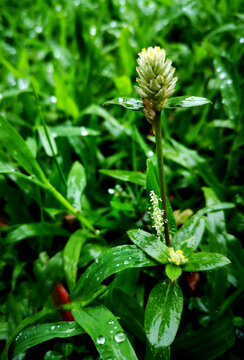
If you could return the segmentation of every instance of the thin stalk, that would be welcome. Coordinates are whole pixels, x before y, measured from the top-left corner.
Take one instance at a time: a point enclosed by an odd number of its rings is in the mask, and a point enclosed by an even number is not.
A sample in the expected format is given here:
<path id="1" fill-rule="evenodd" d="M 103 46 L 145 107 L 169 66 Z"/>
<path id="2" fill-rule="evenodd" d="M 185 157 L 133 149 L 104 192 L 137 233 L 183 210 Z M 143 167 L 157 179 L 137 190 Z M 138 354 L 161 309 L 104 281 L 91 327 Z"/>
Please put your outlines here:
<path id="1" fill-rule="evenodd" d="M 155 119 L 154 128 L 156 144 L 156 150 L 158 165 L 158 166 L 160 193 L 162 201 L 163 216 L 164 222 L 164 231 L 165 235 L 166 245 L 169 246 L 171 245 L 169 230 L 168 218 L 166 194 L 164 170 L 163 151 L 162 140 L 161 119 L 161 112 L 157 112 L 156 115 Z"/>

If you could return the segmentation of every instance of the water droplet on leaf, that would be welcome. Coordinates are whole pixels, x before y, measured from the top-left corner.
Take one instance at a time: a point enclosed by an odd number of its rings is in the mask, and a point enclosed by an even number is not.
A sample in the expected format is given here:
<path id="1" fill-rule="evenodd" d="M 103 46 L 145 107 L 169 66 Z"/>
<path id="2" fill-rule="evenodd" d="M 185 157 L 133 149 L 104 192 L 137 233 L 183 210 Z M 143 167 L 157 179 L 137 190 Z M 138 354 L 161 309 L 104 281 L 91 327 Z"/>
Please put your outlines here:
<path id="1" fill-rule="evenodd" d="M 117 343 L 120 343 L 126 340 L 126 334 L 123 332 L 118 332 L 115 336 L 114 338 Z"/>

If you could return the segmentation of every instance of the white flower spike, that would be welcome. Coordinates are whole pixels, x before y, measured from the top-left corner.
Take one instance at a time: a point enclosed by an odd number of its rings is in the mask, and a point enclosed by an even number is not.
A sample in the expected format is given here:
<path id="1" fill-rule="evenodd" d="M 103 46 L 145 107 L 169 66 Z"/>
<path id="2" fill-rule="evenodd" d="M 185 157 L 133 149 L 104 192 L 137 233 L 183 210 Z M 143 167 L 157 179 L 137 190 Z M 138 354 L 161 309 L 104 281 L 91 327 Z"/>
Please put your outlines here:
<path id="1" fill-rule="evenodd" d="M 159 240 L 160 240 L 161 235 L 164 241 L 164 228 L 163 211 L 159 208 L 159 199 L 160 201 L 162 200 L 157 198 L 157 197 L 154 191 L 152 190 L 150 193 L 150 201 L 152 204 L 151 219 L 152 217 L 153 226 L 151 227 L 155 228 Z"/>

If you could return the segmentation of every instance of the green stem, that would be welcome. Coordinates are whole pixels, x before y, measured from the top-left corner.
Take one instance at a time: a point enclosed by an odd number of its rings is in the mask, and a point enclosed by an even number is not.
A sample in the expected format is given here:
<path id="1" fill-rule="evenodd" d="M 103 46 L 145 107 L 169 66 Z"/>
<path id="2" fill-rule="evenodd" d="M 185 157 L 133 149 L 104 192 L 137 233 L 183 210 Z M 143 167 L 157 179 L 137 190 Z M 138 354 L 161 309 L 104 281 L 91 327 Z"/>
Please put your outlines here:
<path id="1" fill-rule="evenodd" d="M 164 221 L 164 228 L 166 244 L 168 246 L 172 245 L 171 244 L 169 230 L 167 207 L 167 206 L 165 182 L 164 171 L 163 151 L 162 140 L 161 119 L 161 112 L 157 112 L 156 115 L 155 119 L 154 128 L 156 144 L 156 150 L 158 165 L 160 192 L 160 193 L 162 201 L 163 217 Z"/>

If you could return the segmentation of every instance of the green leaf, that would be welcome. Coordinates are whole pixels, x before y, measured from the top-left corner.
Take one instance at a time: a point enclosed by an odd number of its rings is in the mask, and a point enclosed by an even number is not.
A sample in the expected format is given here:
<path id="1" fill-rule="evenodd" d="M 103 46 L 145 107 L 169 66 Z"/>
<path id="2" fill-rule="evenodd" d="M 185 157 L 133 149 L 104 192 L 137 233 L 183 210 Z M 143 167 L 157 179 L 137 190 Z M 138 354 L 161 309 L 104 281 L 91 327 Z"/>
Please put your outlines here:
<path id="1" fill-rule="evenodd" d="M 52 133 L 53 137 L 60 137 L 79 136 L 96 136 L 100 134 L 100 132 L 96 130 L 91 129 L 83 126 L 82 127 L 68 126 L 53 126 L 55 127 L 50 127 L 49 130 Z"/>
<path id="2" fill-rule="evenodd" d="M 3 352 L 2 355 L 2 360 L 8 360 L 8 355 L 9 349 L 11 344 L 19 333 L 25 328 L 36 323 L 38 321 L 44 318 L 48 315 L 55 313 L 57 311 L 56 309 L 52 310 L 48 309 L 44 309 L 39 312 L 35 314 L 25 318 L 18 326 L 14 332 L 12 333 L 7 342 Z"/>
<path id="3" fill-rule="evenodd" d="M 139 229 L 134 229 L 127 232 L 131 241 L 139 247 L 154 259 L 163 264 L 164 264 L 168 263 L 169 251 L 168 247 L 161 241 L 157 239 L 154 235 Z"/>
<path id="4" fill-rule="evenodd" d="M 135 337 L 144 342 L 146 338 L 143 324 L 144 318 L 144 311 L 143 307 L 139 305 L 136 299 L 129 294 L 120 289 L 116 288 L 112 288 L 109 293 L 109 304 L 105 303 L 109 308 L 120 320 L 121 324 L 127 328 Z"/>
<path id="5" fill-rule="evenodd" d="M 124 331 L 120 325 L 116 317 L 102 304 L 95 304 L 89 307 L 83 308 L 78 303 L 72 303 L 72 313 L 76 321 L 82 326 L 92 339 L 98 351 L 103 359 L 109 359 L 120 360 L 124 359 L 137 360 L 136 355 Z"/>
<path id="6" fill-rule="evenodd" d="M 77 323 L 73 321 L 74 322 L 58 322 L 45 324 L 41 324 L 27 328 L 22 331 L 16 337 L 12 344 L 11 351 L 11 355 L 14 357 L 21 353 L 25 352 L 28 349 L 36 345 L 44 342 L 54 338 L 66 338 L 84 333 L 84 330 Z"/>
<path id="7" fill-rule="evenodd" d="M 46 130 L 48 134 L 48 139 L 44 128 L 44 126 L 38 126 L 37 129 L 43 146 L 47 155 L 51 157 L 58 154 L 58 153 L 55 140 L 53 134 L 52 135 L 48 127 L 46 125 Z M 50 143 L 51 141 L 51 145 L 50 147 Z M 52 145 L 52 149 L 51 147 Z"/>
<path id="8" fill-rule="evenodd" d="M 154 266 L 158 265 L 145 255 L 146 254 L 135 246 L 123 245 L 125 246 L 117 246 L 112 249 L 105 252 L 95 260 L 95 262 L 87 268 L 87 270 L 83 273 L 75 287 L 70 297 L 74 300 L 78 299 L 84 304 L 88 303 L 93 300 L 95 291 L 99 290 L 101 282 L 108 277 L 113 274 L 128 268 Z"/>
<path id="9" fill-rule="evenodd" d="M 179 97 L 171 97 L 168 99 L 165 107 L 168 108 L 185 108 L 203 105 L 210 103 L 212 102 L 206 98 L 201 97 L 189 96 L 181 96 Z"/>
<path id="10" fill-rule="evenodd" d="M 119 97 L 105 102 L 103 105 L 119 105 L 126 108 L 127 109 L 137 111 L 142 111 L 144 107 L 143 106 L 143 102 L 140 100 L 133 98 L 123 97 Z"/>
<path id="11" fill-rule="evenodd" d="M 8 234 L 6 238 L 3 240 L 7 243 L 12 243 L 10 244 L 16 243 L 23 240 L 31 237 L 35 237 L 49 235 L 53 236 L 55 235 L 66 236 L 70 235 L 68 231 L 52 223 L 40 222 L 41 223 L 37 223 L 23 224 L 18 226 Z"/>
<path id="12" fill-rule="evenodd" d="M 187 264 L 183 266 L 183 271 L 190 271 L 188 272 L 197 271 L 202 271 L 214 269 L 223 266 L 230 264 L 230 260 L 223 255 L 221 254 L 203 252 L 199 252 L 192 255 Z"/>
<path id="13" fill-rule="evenodd" d="M 182 273 L 182 268 L 179 266 L 172 264 L 167 264 L 165 270 L 167 275 L 170 280 L 177 280 L 180 276 Z"/>
<path id="14" fill-rule="evenodd" d="M 42 170 L 33 155 L 29 148 L 23 139 L 13 127 L 9 123 L 4 117 L 0 115 L 0 140 L 5 147 L 8 151 L 19 164 L 22 167 L 31 175 L 35 175 L 39 180 L 45 183 L 48 182 Z"/>
<path id="15" fill-rule="evenodd" d="M 173 341 L 176 335 L 179 325 L 183 307 L 183 295 L 179 286 L 176 282 L 166 281 L 160 281 L 152 290 L 150 294 L 145 313 L 145 328 L 147 337 L 152 347 L 159 349 L 170 345 Z"/>
<path id="16" fill-rule="evenodd" d="M 78 230 L 72 234 L 67 242 L 63 252 L 63 259 L 64 271 L 70 292 L 72 290 L 75 285 L 77 273 L 77 267 L 80 256 L 80 253 L 83 245 L 87 239 L 89 235 L 89 232 L 85 230 Z"/>
<path id="17" fill-rule="evenodd" d="M 146 185 L 146 178 L 145 174 L 138 172 L 134 171 L 120 170 L 113 170 L 101 169 L 100 172 L 104 174 L 120 180 L 122 181 L 126 181 L 134 183 L 145 187 Z"/>
<path id="18" fill-rule="evenodd" d="M 85 189 L 87 181 L 86 178 L 86 173 L 84 168 L 83 165 L 76 161 L 73 165 L 69 173 L 67 183 L 67 197 L 69 201 L 76 211 L 77 210 L 81 210 L 81 199 Z"/>
<path id="19" fill-rule="evenodd" d="M 231 321 L 228 317 L 224 317 L 219 321 L 207 327 L 202 328 L 197 330 L 196 329 L 192 330 L 187 329 L 180 337 L 176 339 L 172 347 L 173 353 L 174 358 L 182 357 L 184 353 L 186 358 L 191 359 L 210 360 L 219 358 L 223 354 L 230 348 L 232 347 L 236 339 L 235 332 Z"/>
<path id="20" fill-rule="evenodd" d="M 201 241 L 204 232 L 205 226 L 205 220 L 197 215 L 194 215 L 184 223 L 182 227 L 177 232 L 172 240 L 172 246 L 178 249 L 184 250 L 188 249 L 192 251 L 195 251 L 199 245 Z"/>

